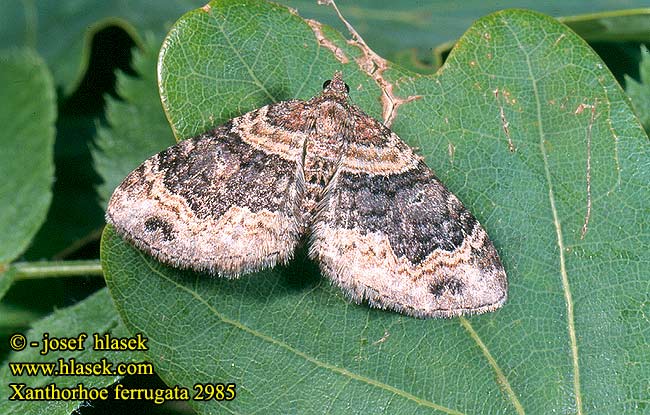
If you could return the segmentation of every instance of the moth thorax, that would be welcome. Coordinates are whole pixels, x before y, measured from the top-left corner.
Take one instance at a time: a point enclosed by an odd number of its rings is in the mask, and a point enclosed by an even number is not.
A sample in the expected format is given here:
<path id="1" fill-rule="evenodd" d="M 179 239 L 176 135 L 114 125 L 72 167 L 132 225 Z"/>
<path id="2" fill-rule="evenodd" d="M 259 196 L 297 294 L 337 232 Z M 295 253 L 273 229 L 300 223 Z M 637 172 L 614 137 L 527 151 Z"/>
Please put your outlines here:
<path id="1" fill-rule="evenodd" d="M 340 135 L 345 130 L 350 130 L 354 123 L 354 119 L 350 115 L 349 107 L 348 106 L 336 101 L 326 101 L 320 105 L 320 111 L 324 116 L 318 117 L 315 121 L 315 132 L 320 137 L 333 139 Z"/>
<path id="2" fill-rule="evenodd" d="M 306 157 L 304 168 L 305 182 L 309 186 L 314 186 L 318 188 L 324 188 L 331 178 L 334 173 L 336 166 L 336 159 L 331 159 Z"/>

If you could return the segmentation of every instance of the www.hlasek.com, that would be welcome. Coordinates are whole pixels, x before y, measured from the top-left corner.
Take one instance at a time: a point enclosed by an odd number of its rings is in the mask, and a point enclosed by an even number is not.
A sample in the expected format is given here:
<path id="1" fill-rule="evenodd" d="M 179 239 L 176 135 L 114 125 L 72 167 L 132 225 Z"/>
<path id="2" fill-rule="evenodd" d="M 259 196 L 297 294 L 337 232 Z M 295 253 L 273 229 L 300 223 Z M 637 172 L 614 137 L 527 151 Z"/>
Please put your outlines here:
<path id="1" fill-rule="evenodd" d="M 189 388 L 177 385 L 172 387 L 144 389 L 128 388 L 121 384 L 107 387 L 93 387 L 78 383 L 74 386 L 60 386 L 53 382 L 44 386 L 30 387 L 27 383 L 18 382 L 7 385 L 11 389 L 10 401 L 68 401 L 101 400 L 148 400 L 160 405 L 168 400 L 229 401 L 236 397 L 236 385 L 232 383 L 197 383 L 192 386 L 193 392 Z M 73 357 L 64 358 L 60 357 L 56 361 L 40 362 L 24 362 L 12 361 L 7 363 L 12 376 L 17 377 L 25 376 L 30 377 L 116 376 L 135 375 L 154 375 L 153 365 L 148 362 L 112 362 L 105 357 L 93 362 L 82 362 Z M 92 345 L 86 343 L 90 338 L 85 332 L 73 337 L 51 337 L 49 333 L 44 333 L 41 341 L 32 341 L 28 343 L 24 335 L 17 333 L 10 337 L 10 346 L 14 351 L 19 352 L 27 347 L 38 348 L 41 356 L 64 352 L 77 352 L 89 349 L 105 352 L 134 351 L 148 351 L 147 340 L 141 333 L 133 337 L 119 338 L 113 337 L 109 334 L 100 335 L 96 333 L 92 335 Z"/>

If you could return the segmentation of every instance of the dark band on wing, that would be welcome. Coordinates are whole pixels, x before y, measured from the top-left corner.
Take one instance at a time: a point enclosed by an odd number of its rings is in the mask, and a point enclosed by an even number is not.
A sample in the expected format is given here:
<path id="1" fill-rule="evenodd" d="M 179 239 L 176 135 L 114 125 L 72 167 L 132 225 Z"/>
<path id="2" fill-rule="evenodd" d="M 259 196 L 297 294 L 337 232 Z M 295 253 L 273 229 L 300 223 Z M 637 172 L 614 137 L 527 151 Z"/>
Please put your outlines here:
<path id="1" fill-rule="evenodd" d="M 220 217 L 232 206 L 247 207 L 254 213 L 264 209 L 272 211 L 285 211 L 289 209 L 288 201 L 295 175 L 295 164 L 278 156 L 258 150 L 246 143 L 227 125 L 200 136 L 189 139 L 179 145 L 171 147 L 157 155 L 158 170 L 164 172 L 164 183 L 169 192 L 183 197 L 199 218 Z"/>
<path id="2" fill-rule="evenodd" d="M 341 173 L 338 179 L 335 193 L 330 195 L 332 202 L 337 204 L 337 215 L 331 219 L 334 226 L 358 230 L 362 235 L 379 231 L 386 234 L 397 257 L 405 256 L 414 264 L 422 262 L 429 254 L 438 249 L 451 252 L 460 247 L 467 235 L 471 234 L 477 222 L 471 213 L 445 188 L 425 165 L 421 164 L 418 168 L 396 175 L 372 175 L 360 173 Z"/>

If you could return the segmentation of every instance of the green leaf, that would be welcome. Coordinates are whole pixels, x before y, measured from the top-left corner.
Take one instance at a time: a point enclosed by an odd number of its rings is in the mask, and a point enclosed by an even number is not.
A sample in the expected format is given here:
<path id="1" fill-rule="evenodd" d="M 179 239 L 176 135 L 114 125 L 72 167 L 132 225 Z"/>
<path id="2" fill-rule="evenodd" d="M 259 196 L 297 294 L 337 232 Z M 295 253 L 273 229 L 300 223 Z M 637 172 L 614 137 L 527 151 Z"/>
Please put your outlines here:
<path id="1" fill-rule="evenodd" d="M 478 20 L 460 40 L 444 66 L 436 76 L 420 76 L 394 66 L 376 74 L 400 98 L 417 97 L 399 107 L 391 129 L 419 151 L 447 185 L 484 224 L 501 255 L 510 280 L 509 302 L 499 311 L 475 317 L 446 320 L 420 320 L 351 303 L 319 273 L 316 265 L 303 259 L 233 281 L 167 268 L 123 241 L 108 226 L 102 238 L 102 259 L 109 289 L 128 328 L 150 336 L 158 374 L 168 383 L 190 387 L 197 382 L 236 382 L 237 398 L 230 402 L 190 403 L 200 413 L 240 412 L 301 413 L 631 413 L 647 411 L 650 394 L 644 381 L 650 376 L 648 321 L 650 293 L 645 272 L 650 244 L 647 221 L 650 175 L 648 141 L 619 86 L 601 61 L 580 37 L 552 18 L 526 11 L 503 11 Z M 177 138 L 198 134 L 234 116 L 273 101 L 313 96 L 336 69 L 342 69 L 354 102 L 376 118 L 383 114 L 379 84 L 357 66 L 364 52 L 325 26 L 319 44 L 310 25 L 285 8 L 255 0 L 211 2 L 208 8 L 187 13 L 173 28 L 163 46 L 159 65 L 161 97 Z"/>
<path id="2" fill-rule="evenodd" d="M 15 279 L 17 273 L 14 268 L 9 267 L 9 268 L 0 273 L 0 301 L 11 287 Z"/>
<path id="3" fill-rule="evenodd" d="M 44 387 L 54 382 L 58 388 L 74 388 L 81 382 L 86 389 L 107 387 L 119 380 L 120 376 L 54 376 L 50 375 L 26 376 L 15 376 L 11 373 L 9 362 L 56 362 L 60 359 L 68 360 L 73 357 L 77 363 L 97 363 L 104 357 L 116 367 L 116 363 L 124 363 L 142 361 L 144 356 L 139 352 L 105 352 L 93 350 L 93 334 L 109 333 L 114 337 L 127 337 L 128 333 L 116 312 L 107 290 L 103 289 L 98 292 L 68 308 L 60 310 L 34 324 L 32 328 L 24 335 L 28 342 L 39 342 L 40 346 L 32 349 L 29 345 L 24 350 L 12 352 L 6 362 L 0 368 L 0 413 L 29 415 L 44 414 L 67 414 L 79 407 L 84 402 L 77 400 L 66 401 L 58 400 L 34 401 L 9 401 L 13 391 L 7 386 L 11 383 L 23 383 L 30 388 Z M 77 337 L 83 332 L 90 336 L 84 343 L 84 350 L 48 353 L 44 355 L 40 354 L 44 333 L 48 333 L 50 339 L 56 337 Z"/>
<path id="4" fill-rule="evenodd" d="M 119 72 L 117 83 L 117 91 L 121 99 L 108 98 L 106 114 L 109 127 L 100 127 L 95 141 L 97 146 L 92 152 L 95 168 L 104 181 L 97 189 L 104 208 L 113 191 L 130 171 L 134 169 L 144 160 L 167 146 L 173 144 L 174 140 L 163 112 L 158 93 L 156 74 L 157 55 L 160 43 L 152 34 L 145 36 L 145 47 L 134 54 L 133 67 L 140 77 L 134 78 Z"/>
<path id="5" fill-rule="evenodd" d="M 564 17 L 558 17 L 558 20 L 565 24 L 592 45 L 596 48 L 614 73 L 627 71 L 630 68 L 624 65 L 628 62 L 620 62 L 627 52 L 625 42 L 650 42 L 650 9 L 645 9 L 636 9 L 595 12 L 589 9 L 579 11 L 586 14 Z M 443 62 L 444 58 L 455 45 L 455 41 L 449 41 L 439 45 L 434 50 L 435 62 L 439 65 Z M 608 42 L 605 47 L 598 47 L 601 42 Z M 627 56 L 627 60 L 633 59 Z"/>
<path id="6" fill-rule="evenodd" d="M 37 2 L 27 1 L 11 1 L 0 15 L 0 47 L 19 45 L 37 49 L 52 69 L 56 84 L 63 86 L 66 96 L 77 88 L 87 70 L 93 36 L 99 31 L 110 26 L 120 27 L 141 44 L 140 34 L 150 30 L 162 35 L 162 29 L 167 27 L 183 12 L 202 5 L 205 1 L 193 0 L 154 2 L 147 0 L 126 1 L 112 0 L 98 2 L 90 0 L 42 0 Z M 476 18 L 506 7 L 516 7 L 532 9 L 558 16 L 614 10 L 622 6 L 617 0 L 602 0 L 598 2 L 541 2 L 533 0 L 513 0 L 496 3 L 477 0 L 461 2 L 438 2 L 434 5 L 408 2 L 394 2 L 384 3 L 371 0 L 359 1 L 340 4 L 343 12 L 357 28 L 372 48 L 384 55 L 397 58 L 407 50 L 417 49 L 420 59 L 429 59 L 432 46 L 458 37 Z M 312 0 L 283 0 L 279 2 L 297 9 L 301 14 L 335 26 L 340 24 L 328 8 L 320 6 Z M 646 7 L 648 2 L 640 0 L 628 0 L 624 7 Z M 600 32 L 609 32 L 607 27 Z"/>
<path id="7" fill-rule="evenodd" d="M 56 116 L 55 93 L 51 76 L 46 66 L 37 54 L 27 49 L 0 52 L 0 126 L 0 141 L 3 147 L 0 153 L 0 215 L 0 267 L 16 258 L 24 251 L 43 222 L 52 197 L 51 190 L 54 175 L 53 158 L 53 147 L 55 131 L 54 124 Z"/>
<path id="8" fill-rule="evenodd" d="M 626 91 L 631 100 L 634 107 L 646 131 L 650 131 L 650 53 L 646 46 L 641 46 L 641 56 L 642 56 L 639 68 L 641 83 L 628 76 L 625 77 L 626 85 Z"/>

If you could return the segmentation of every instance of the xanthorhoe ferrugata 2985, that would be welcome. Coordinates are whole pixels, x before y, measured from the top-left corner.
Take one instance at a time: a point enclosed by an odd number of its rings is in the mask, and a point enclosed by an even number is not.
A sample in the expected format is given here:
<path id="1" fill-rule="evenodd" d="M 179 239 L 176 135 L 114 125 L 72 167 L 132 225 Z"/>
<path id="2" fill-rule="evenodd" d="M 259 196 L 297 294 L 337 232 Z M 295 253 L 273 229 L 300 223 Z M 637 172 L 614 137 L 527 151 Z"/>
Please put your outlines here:
<path id="1" fill-rule="evenodd" d="M 322 271 L 355 302 L 366 301 L 372 306 L 420 317 L 446 317 L 487 312 L 499 308 L 507 298 L 507 278 L 496 251 L 482 226 L 412 150 L 395 133 L 348 101 L 349 89 L 338 72 L 324 84 L 322 93 L 308 101 L 294 100 L 276 103 L 251 111 L 201 135 L 183 141 L 146 160 L 123 180 L 110 199 L 106 217 L 120 235 L 165 264 L 232 278 L 290 261 L 299 242 L 307 240 L 310 257 L 319 263 Z"/>

